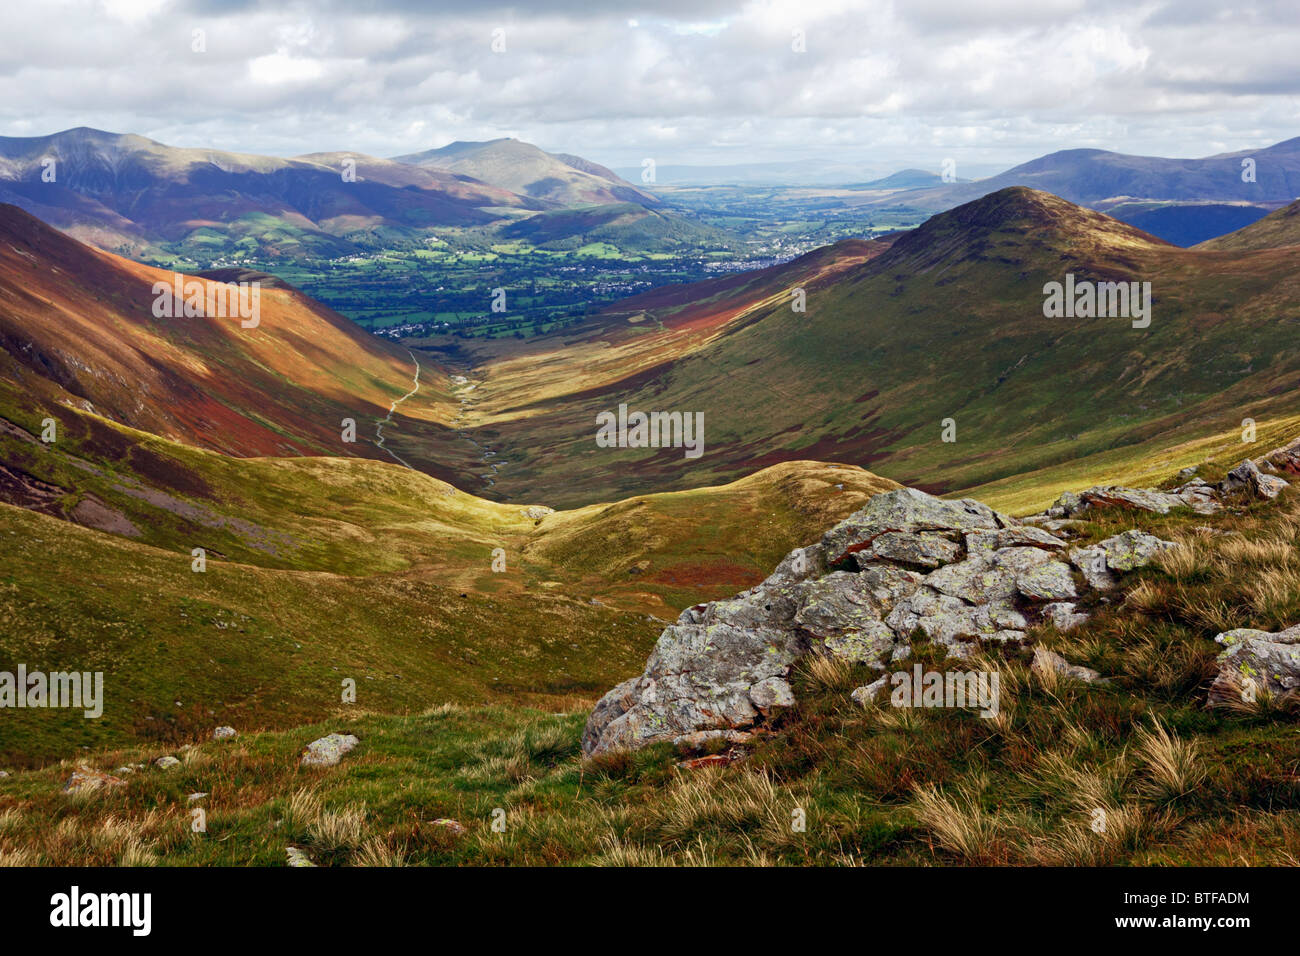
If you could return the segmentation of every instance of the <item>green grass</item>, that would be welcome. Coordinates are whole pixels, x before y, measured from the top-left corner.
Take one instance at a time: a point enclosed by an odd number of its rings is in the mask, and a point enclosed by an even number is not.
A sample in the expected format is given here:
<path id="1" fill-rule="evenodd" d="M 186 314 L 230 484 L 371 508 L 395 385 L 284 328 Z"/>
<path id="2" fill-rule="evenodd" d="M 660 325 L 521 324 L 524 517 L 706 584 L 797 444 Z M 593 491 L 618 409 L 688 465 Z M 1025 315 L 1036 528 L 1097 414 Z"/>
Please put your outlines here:
<path id="1" fill-rule="evenodd" d="M 0 669 L 103 671 L 107 698 L 104 717 L 90 722 L 66 711 L 15 711 L 6 715 L 0 762 L 31 766 L 75 750 L 143 739 L 177 740 L 212 721 L 279 728 L 315 718 L 338 704 L 342 678 L 356 680 L 363 705 L 392 713 L 423 708 L 431 698 L 470 702 L 496 700 L 563 706 L 577 696 L 587 701 L 640 667 L 663 623 L 700 598 L 721 598 L 762 579 L 780 558 L 891 485 L 861 470 L 807 463 L 764 472 L 734 486 L 657 496 L 530 519 L 514 506 L 475 498 L 419 472 L 368 460 L 325 458 L 235 459 L 104 425 L 88 437 L 69 430 L 53 447 L 0 435 L 8 465 L 68 490 L 50 507 L 68 515 L 79 501 L 99 500 L 138 529 L 134 540 L 0 503 Z M 207 571 L 192 571 L 195 547 L 206 550 Z M 492 569 L 496 548 L 505 550 L 506 571 Z"/>
<path id="2" fill-rule="evenodd" d="M 1028 650 L 1005 649 L 968 663 L 941 659 L 941 650 L 919 642 L 914 659 L 933 669 L 997 669 L 1001 682 L 1001 713 L 988 720 L 971 711 L 855 705 L 847 692 L 873 675 L 843 664 L 805 659 L 794 678 L 798 701 L 740 763 L 687 770 L 668 744 L 584 761 L 577 748 L 586 708 L 558 714 L 522 707 L 440 705 L 402 717 L 340 708 L 316 724 L 187 748 L 147 746 L 96 752 L 0 780 L 0 859 L 23 864 L 283 865 L 286 846 L 300 847 L 319 865 L 1294 865 L 1300 861 L 1300 742 L 1291 710 L 1207 711 L 1204 692 L 1217 646 L 1209 639 L 1220 626 L 1277 626 L 1300 613 L 1300 506 L 1290 493 L 1279 504 L 1235 505 L 1223 516 L 1098 514 L 1084 541 L 1136 524 L 1184 542 L 1160 564 L 1125 580 L 1126 595 L 1067 636 L 1045 629 L 1038 639 L 1111 679 L 1109 685 L 1087 685 L 1030 671 Z M 143 762 L 121 790 L 70 798 L 58 789 L 77 762 L 104 769 Z M 296 765 L 304 744 L 328 732 L 355 733 L 361 744 L 335 768 L 313 771 Z M 188 793 L 206 791 L 207 833 L 191 833 Z M 149 765 L 159 755 L 180 752 L 182 766 L 164 771 Z M 434 820 L 459 821 L 468 831 L 458 836 Z M 1249 583 L 1273 573 L 1263 590 Z"/>

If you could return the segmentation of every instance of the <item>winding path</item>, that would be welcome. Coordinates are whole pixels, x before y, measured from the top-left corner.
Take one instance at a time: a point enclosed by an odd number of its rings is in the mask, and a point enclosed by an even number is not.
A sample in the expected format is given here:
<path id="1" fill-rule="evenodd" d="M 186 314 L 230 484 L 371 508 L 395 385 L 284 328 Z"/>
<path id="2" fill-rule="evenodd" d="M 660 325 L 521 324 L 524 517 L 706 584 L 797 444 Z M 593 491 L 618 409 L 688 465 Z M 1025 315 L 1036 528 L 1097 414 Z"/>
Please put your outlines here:
<path id="1" fill-rule="evenodd" d="M 412 470 L 416 470 L 395 452 L 386 447 L 383 432 L 384 425 L 390 423 L 398 406 L 419 392 L 420 364 L 413 350 L 407 349 L 415 366 L 414 385 L 412 390 L 393 402 L 387 417 L 377 423 L 375 444 L 404 466 Z"/>

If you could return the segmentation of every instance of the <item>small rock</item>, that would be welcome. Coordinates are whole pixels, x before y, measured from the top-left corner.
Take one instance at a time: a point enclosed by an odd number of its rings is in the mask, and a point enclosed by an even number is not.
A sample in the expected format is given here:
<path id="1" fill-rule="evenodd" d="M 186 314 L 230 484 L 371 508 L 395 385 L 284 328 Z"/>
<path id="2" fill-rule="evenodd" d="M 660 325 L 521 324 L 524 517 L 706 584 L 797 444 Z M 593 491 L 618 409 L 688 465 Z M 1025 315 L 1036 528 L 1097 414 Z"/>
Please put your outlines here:
<path id="1" fill-rule="evenodd" d="M 126 781 L 107 773 L 82 766 L 74 771 L 62 787 L 63 793 L 83 793 L 96 791 L 105 788 L 114 788 L 126 785 Z"/>
<path id="2" fill-rule="evenodd" d="M 1289 486 L 1288 482 L 1276 476 L 1262 473 L 1253 461 L 1248 459 L 1243 461 L 1229 473 L 1219 487 L 1225 493 L 1244 491 L 1258 498 L 1269 500 L 1275 499 L 1282 490 Z"/>
<path id="3" fill-rule="evenodd" d="M 1070 551 L 1069 556 L 1071 563 L 1083 574 L 1085 581 L 1090 588 L 1097 590 L 1110 590 L 1119 585 L 1116 577 L 1108 570 L 1105 551 L 1096 545 L 1086 548 L 1077 548 Z"/>
<path id="4" fill-rule="evenodd" d="M 750 699 L 759 712 L 765 716 L 769 716 L 775 711 L 782 708 L 787 708 L 794 705 L 795 700 L 792 690 L 789 685 L 783 678 L 775 677 L 769 677 L 751 686 L 749 693 Z"/>
<path id="5" fill-rule="evenodd" d="M 196 792 L 187 796 L 187 803 L 194 803 L 204 798 L 209 795 L 207 792 Z"/>
<path id="6" fill-rule="evenodd" d="M 296 847 L 286 847 L 287 865 L 292 868 L 314 867 L 317 865 L 312 862 L 304 851 Z"/>
<path id="7" fill-rule="evenodd" d="M 1265 694 L 1278 697 L 1300 691 L 1300 624 L 1275 633 L 1245 628 L 1220 633 L 1214 640 L 1226 648 L 1217 659 L 1218 673 L 1209 691 L 1209 704 L 1213 707 L 1239 702 L 1249 702 Z"/>
<path id="8" fill-rule="evenodd" d="M 1104 540 L 1097 545 L 1105 552 L 1108 569 L 1120 571 L 1129 571 L 1150 565 L 1161 551 L 1176 547 L 1173 543 L 1138 530 L 1133 529 Z"/>
<path id="9" fill-rule="evenodd" d="M 237 731 L 232 727 L 223 725 L 216 728 L 213 732 L 212 736 L 214 740 L 228 739 L 237 736 Z"/>
<path id="10" fill-rule="evenodd" d="M 1082 572 L 1089 586 L 1098 590 L 1107 590 L 1115 588 L 1118 582 L 1111 572 L 1125 572 L 1150 565 L 1161 551 L 1174 547 L 1173 543 L 1138 530 L 1133 529 L 1106 539 L 1091 547 L 1074 549 L 1070 553 L 1070 562 Z"/>
<path id="11" fill-rule="evenodd" d="M 1086 683 L 1098 682 L 1100 677 L 1099 672 L 1086 667 L 1071 664 L 1061 655 L 1041 647 L 1035 647 L 1031 667 L 1032 671 L 1041 675 L 1051 671 Z"/>
<path id="12" fill-rule="evenodd" d="M 1084 623 L 1089 619 L 1089 615 L 1078 611 L 1076 605 L 1071 602 L 1055 602 L 1043 606 L 1043 616 L 1046 621 L 1051 623 L 1058 631 L 1064 632 Z"/>
<path id="13" fill-rule="evenodd" d="M 168 769 L 180 765 L 181 761 L 175 757 L 170 755 L 166 755 L 154 761 L 154 766 L 160 769 Z"/>
<path id="14" fill-rule="evenodd" d="M 342 735 L 333 733 L 308 744 L 301 758 L 301 765 L 305 766 L 328 767 L 337 765 L 343 756 L 354 748 L 359 742 L 358 738 L 352 735 Z"/>
<path id="15" fill-rule="evenodd" d="M 852 700 L 860 705 L 865 706 L 873 701 L 886 690 L 889 682 L 889 675 L 885 675 L 869 684 L 857 688 L 849 694 Z"/>
<path id="16" fill-rule="evenodd" d="M 467 828 L 457 820 L 449 818 L 440 818 L 431 821 L 431 825 L 445 829 L 454 836 L 461 836 L 467 832 Z"/>

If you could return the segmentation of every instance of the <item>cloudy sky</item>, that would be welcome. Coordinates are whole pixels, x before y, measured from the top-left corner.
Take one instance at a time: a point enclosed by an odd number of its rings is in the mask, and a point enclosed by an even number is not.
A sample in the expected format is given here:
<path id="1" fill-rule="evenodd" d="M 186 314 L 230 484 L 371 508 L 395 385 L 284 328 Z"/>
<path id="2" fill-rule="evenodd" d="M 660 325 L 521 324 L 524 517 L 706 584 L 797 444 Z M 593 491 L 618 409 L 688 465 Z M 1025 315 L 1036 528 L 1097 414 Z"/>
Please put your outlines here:
<path id="1" fill-rule="evenodd" d="M 865 171 L 937 165 L 947 156 L 969 165 L 1008 165 L 1066 146 L 1090 146 L 1154 155 L 1195 156 L 1259 146 L 1300 135 L 1300 3 L 1290 0 L 1232 3 L 1063 0 L 536 0 L 524 3 L 362 0 L 274 3 L 257 0 L 42 0 L 38 4 L 8 2 L 0 16 L 0 134 L 27 137 L 79 125 L 146 135 L 166 143 L 288 155 L 338 148 L 388 156 L 467 139 L 513 136 L 612 165 L 634 166 L 651 156 L 661 165 L 826 159 L 863 165 Z"/>

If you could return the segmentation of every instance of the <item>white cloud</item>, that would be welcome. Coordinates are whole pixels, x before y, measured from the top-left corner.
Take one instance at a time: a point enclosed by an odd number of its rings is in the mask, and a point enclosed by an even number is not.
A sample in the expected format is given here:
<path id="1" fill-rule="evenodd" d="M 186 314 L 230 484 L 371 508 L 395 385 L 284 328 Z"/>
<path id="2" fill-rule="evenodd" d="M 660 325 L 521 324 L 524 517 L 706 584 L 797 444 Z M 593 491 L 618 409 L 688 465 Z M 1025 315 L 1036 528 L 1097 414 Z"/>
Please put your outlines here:
<path id="1" fill-rule="evenodd" d="M 1300 134 L 1300 16 L 1282 0 L 1246 0 L 1229 8 L 1196 0 L 1179 7 L 1157 0 L 982 0 L 674 0 L 664 3 L 539 0 L 526 6 L 504 0 L 380 0 L 362 5 L 340 0 L 283 5 L 255 0 L 55 0 L 52 8 L 10 3 L 0 15 L 0 133 L 25 136 L 79 124 L 142 133 L 169 142 L 288 154 L 342 148 L 389 156 L 451 141 L 511 134 L 611 164 L 634 164 L 651 153 L 661 162 L 736 162 L 823 157 L 887 167 L 938 162 L 950 154 L 963 163 L 1012 163 L 1068 145 L 1187 156 L 1258 145 Z M 207 52 L 192 53 L 189 38 L 196 27 L 207 31 Z M 506 28 L 507 53 L 491 53 L 491 33 Z M 795 28 L 806 36 L 806 53 L 791 48 Z"/>

